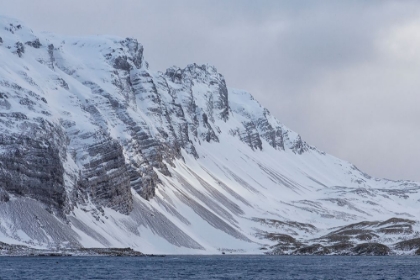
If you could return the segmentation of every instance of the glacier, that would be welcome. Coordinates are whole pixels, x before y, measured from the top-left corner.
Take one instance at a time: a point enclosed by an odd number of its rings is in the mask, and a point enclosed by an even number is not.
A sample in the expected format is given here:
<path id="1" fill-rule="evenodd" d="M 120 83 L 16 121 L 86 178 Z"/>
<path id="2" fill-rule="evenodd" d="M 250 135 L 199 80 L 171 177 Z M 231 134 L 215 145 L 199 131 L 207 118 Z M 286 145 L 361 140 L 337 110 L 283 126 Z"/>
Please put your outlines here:
<path id="1" fill-rule="evenodd" d="M 305 142 L 301 137 L 278 120 L 246 91 L 228 87 L 224 77 L 211 65 L 190 64 L 184 68 L 172 67 L 163 72 L 151 70 L 143 55 L 143 47 L 136 39 L 107 36 L 73 37 L 33 31 L 20 21 L 0 16 L 0 244 L 22 245 L 39 249 L 112 248 L 129 247 L 148 254 L 206 254 L 233 253 L 256 254 L 420 254 L 419 214 L 420 183 L 403 180 L 396 181 L 371 177 L 352 164 L 321 151 Z"/>

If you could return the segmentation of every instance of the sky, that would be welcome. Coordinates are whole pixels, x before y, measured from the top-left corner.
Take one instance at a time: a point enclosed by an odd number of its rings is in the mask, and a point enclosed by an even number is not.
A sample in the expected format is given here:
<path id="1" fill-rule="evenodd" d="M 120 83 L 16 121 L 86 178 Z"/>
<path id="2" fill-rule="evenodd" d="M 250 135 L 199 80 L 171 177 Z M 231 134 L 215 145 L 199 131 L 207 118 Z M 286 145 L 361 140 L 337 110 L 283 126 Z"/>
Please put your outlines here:
<path id="1" fill-rule="evenodd" d="M 35 30 L 71 35 L 89 35 L 103 34 L 137 38 L 144 46 L 146 59 L 151 69 L 163 71 L 173 65 L 183 67 L 190 63 L 213 64 L 225 78 L 228 86 L 247 90 L 265 107 L 283 123 L 300 134 L 304 140 L 322 150 L 353 163 L 362 170 L 374 176 L 392 179 L 406 179 L 420 181 L 420 125 L 420 1 L 349 1 L 211 0 L 58 0 L 0 0 L 0 14 L 19 19 Z"/>

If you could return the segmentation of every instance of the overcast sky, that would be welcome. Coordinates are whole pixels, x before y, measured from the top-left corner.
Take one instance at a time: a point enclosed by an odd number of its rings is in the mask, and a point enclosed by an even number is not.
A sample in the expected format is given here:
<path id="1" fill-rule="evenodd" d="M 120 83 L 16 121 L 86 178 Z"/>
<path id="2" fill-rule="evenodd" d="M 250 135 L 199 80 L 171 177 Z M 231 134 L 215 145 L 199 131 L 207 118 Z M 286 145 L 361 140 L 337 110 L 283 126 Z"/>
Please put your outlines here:
<path id="1" fill-rule="evenodd" d="M 135 37 L 144 45 L 146 59 L 153 70 L 164 70 L 173 64 L 182 67 L 192 62 L 213 64 L 225 76 L 228 87 L 247 89 L 282 122 L 302 135 L 307 142 L 338 157 L 348 160 L 371 175 L 393 179 L 410 179 L 420 181 L 420 68 L 420 1 L 338 1 L 202 0 L 149 0 L 0 0 L 0 13 L 23 21 L 33 29 L 71 35 L 105 34 Z"/>

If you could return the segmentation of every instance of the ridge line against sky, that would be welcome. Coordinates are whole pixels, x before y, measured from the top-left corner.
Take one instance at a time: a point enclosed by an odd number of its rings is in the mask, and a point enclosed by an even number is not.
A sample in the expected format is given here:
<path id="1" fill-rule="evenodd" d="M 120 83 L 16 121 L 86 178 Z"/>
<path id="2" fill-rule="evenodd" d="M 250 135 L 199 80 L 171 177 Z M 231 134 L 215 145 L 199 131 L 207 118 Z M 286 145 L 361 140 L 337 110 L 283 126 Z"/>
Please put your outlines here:
<path id="1" fill-rule="evenodd" d="M 36 31 L 48 31 L 61 34 L 76 35 L 106 34 L 137 38 L 145 47 L 145 57 L 151 69 L 163 71 L 173 65 L 183 67 L 190 63 L 211 63 L 225 76 L 228 87 L 242 88 L 252 93 L 256 99 L 283 123 L 300 134 L 308 143 L 336 156 L 350 161 L 366 172 L 374 176 L 395 179 L 408 179 L 420 181 L 419 165 L 420 147 L 417 143 L 420 135 L 420 51 L 420 1 L 258 1 L 246 0 L 216 1 L 182 0 L 178 1 L 88 0 L 59 1 L 47 0 L 0 0 L 0 14 L 21 20 Z"/>

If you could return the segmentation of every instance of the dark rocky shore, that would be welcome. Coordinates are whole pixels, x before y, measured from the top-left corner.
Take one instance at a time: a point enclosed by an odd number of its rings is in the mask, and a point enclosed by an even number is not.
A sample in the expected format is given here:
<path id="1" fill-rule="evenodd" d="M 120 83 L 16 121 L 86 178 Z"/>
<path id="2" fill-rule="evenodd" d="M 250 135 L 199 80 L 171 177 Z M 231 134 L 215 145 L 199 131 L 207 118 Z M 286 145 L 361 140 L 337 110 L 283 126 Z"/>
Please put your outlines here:
<path id="1" fill-rule="evenodd" d="M 154 255 L 147 255 L 140 252 L 136 251 L 131 248 L 80 248 L 62 249 L 64 248 L 56 249 L 36 249 L 21 245 L 13 245 L 0 242 L 0 256 L 29 256 L 44 257 L 79 256 L 108 256 L 117 257 L 121 256 L 128 257 L 141 257 L 156 256 Z"/>

